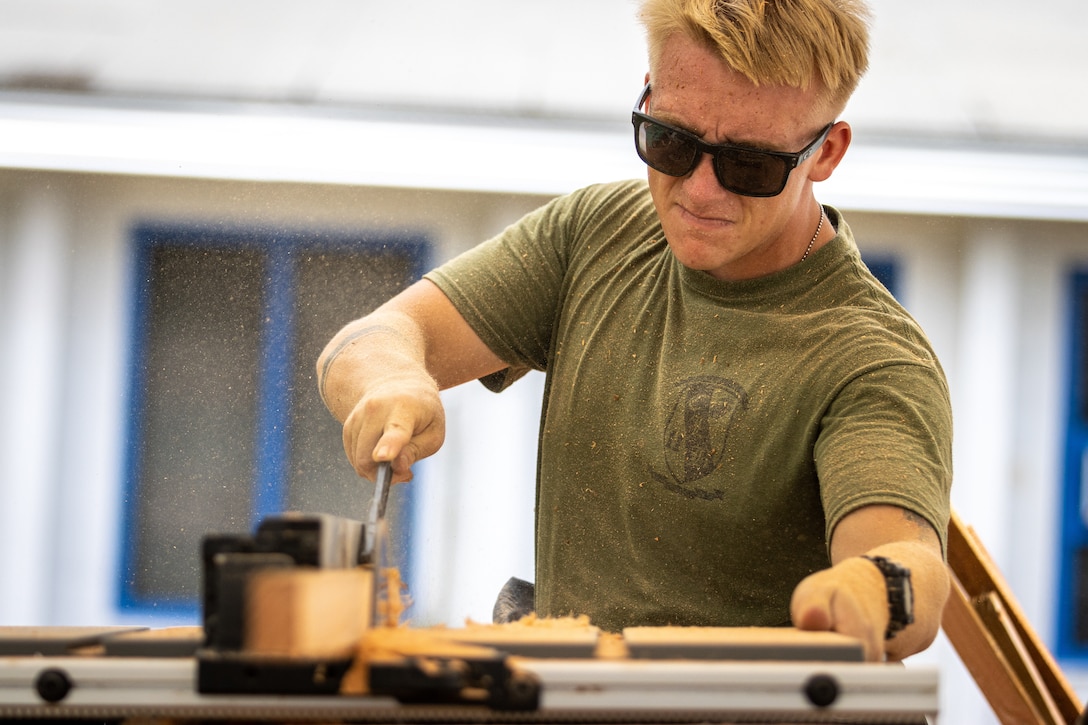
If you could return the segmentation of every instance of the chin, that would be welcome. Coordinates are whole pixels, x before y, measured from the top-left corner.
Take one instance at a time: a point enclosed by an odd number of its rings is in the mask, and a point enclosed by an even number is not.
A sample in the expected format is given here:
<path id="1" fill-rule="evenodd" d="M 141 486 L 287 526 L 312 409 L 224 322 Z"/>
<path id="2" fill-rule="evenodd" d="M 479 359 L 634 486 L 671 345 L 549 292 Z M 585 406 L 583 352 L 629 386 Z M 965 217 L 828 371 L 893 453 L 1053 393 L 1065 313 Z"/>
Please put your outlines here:
<path id="1" fill-rule="evenodd" d="M 710 271 L 722 267 L 726 262 L 716 250 L 708 247 L 707 241 L 694 241 L 681 238 L 680 242 L 669 241 L 670 250 L 674 257 L 684 266 L 694 270 L 703 271 Z"/>

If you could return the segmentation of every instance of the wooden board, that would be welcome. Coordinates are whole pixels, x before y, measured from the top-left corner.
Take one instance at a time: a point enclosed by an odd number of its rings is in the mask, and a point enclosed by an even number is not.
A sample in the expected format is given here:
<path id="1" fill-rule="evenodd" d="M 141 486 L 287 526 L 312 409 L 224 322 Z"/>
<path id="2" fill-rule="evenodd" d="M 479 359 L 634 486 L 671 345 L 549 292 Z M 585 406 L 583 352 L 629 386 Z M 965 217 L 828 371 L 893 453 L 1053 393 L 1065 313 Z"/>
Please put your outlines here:
<path id="1" fill-rule="evenodd" d="M 1026 691 L 989 633 L 985 624 L 974 608 L 972 600 L 957 581 L 953 581 L 950 596 L 943 613 L 942 624 L 964 665 L 983 693 L 999 721 L 1006 724 L 1044 722 L 1033 704 Z"/>
<path id="2" fill-rule="evenodd" d="M 731 660 L 864 662 L 864 651 L 860 640 L 836 633 L 803 631 L 788 627 L 633 627 L 623 630 L 623 637 L 631 657 L 638 659 L 700 659 Z"/>
<path id="3" fill-rule="evenodd" d="M 1018 682 L 1022 687 L 1039 715 L 1039 720 L 1059 724 L 1066 722 L 1049 692 L 1034 661 L 1020 636 L 1019 632 L 1002 599 L 996 592 L 990 592 L 975 598 L 973 603 L 975 609 Z"/>
<path id="4" fill-rule="evenodd" d="M 203 628 L 199 626 L 181 626 L 118 633 L 105 637 L 102 642 L 105 655 L 119 657 L 193 657 L 204 641 Z"/>
<path id="5" fill-rule="evenodd" d="M 953 512 L 949 523 L 947 555 L 952 581 L 952 593 L 943 613 L 942 626 L 955 649 L 1002 723 L 1040 722 L 1072 723 L 1079 717 L 1083 704 L 1028 621 L 1000 572 L 973 530 Z"/>
<path id="6" fill-rule="evenodd" d="M 75 649 L 99 645 L 105 637 L 124 632 L 132 632 L 147 629 L 143 627 L 119 626 L 51 626 L 47 627 L 29 626 L 0 626 L 0 655 L 33 655 L 54 656 L 72 654 Z"/>
<path id="7" fill-rule="evenodd" d="M 595 626 L 524 626 L 514 624 L 504 625 L 473 625 L 460 629 L 435 629 L 429 630 L 433 636 L 461 644 L 483 646 L 511 655 L 538 658 L 593 658 L 596 654 L 601 631 Z"/>

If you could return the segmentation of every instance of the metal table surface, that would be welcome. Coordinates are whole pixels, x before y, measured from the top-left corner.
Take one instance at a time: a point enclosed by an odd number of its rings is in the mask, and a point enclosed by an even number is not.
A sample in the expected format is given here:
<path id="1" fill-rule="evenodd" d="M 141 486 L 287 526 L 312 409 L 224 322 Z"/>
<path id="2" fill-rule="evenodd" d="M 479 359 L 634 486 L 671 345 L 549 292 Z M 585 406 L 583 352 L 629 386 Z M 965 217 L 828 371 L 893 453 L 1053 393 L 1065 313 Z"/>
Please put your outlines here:
<path id="1" fill-rule="evenodd" d="M 210 695 L 196 692 L 196 661 L 191 658 L 39 656 L 31 657 L 0 657 L 0 719 L 96 719 L 167 718 L 173 720 L 311 722 L 483 722 L 506 723 L 584 722 L 811 722 L 918 723 L 937 715 L 937 673 L 933 669 L 853 663 L 519 660 L 515 666 L 538 677 L 541 685 L 540 707 L 532 711 L 502 711 L 471 705 L 403 704 L 390 697 L 368 696 Z M 810 691 L 814 682 L 833 685 L 834 695 L 827 706 L 814 705 Z M 43 688 L 43 677 L 67 681 L 66 688 Z"/>

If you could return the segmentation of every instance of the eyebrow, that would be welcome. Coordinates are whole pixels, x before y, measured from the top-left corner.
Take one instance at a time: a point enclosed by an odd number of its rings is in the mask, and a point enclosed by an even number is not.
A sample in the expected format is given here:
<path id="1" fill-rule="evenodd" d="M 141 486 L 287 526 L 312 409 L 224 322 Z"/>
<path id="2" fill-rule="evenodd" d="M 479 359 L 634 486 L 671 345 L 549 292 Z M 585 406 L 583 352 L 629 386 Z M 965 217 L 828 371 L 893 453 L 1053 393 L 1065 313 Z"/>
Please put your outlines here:
<path id="1" fill-rule="evenodd" d="M 795 153 L 792 148 L 779 147 L 775 144 L 730 139 L 709 141 L 705 136 L 686 124 L 669 115 L 658 115 L 651 113 L 651 106 L 653 102 L 653 97 L 651 93 L 650 101 L 647 105 L 645 113 L 653 118 L 685 131 L 712 145 L 727 145 L 753 151 L 767 151 L 779 153 Z"/>
<path id="2" fill-rule="evenodd" d="M 659 116 L 651 113 L 651 105 L 654 99 L 652 91 L 652 83 L 648 82 L 638 100 L 634 110 L 659 121 L 675 127 L 696 137 L 705 143 L 714 146 L 729 146 L 750 151 L 791 154 L 800 153 L 791 147 L 779 146 L 773 143 L 756 142 L 730 139 L 710 141 L 705 138 L 704 134 L 700 133 L 684 123 L 669 115 Z M 645 112 L 641 110 L 645 102 Z"/>
<path id="3" fill-rule="evenodd" d="M 752 151 L 769 151 L 779 153 L 794 153 L 793 149 L 778 146 L 774 144 L 731 139 L 708 141 L 705 136 L 689 126 L 669 116 L 660 116 L 649 113 L 650 109 L 647 105 L 647 115 L 692 134 L 710 145 L 726 145 Z"/>

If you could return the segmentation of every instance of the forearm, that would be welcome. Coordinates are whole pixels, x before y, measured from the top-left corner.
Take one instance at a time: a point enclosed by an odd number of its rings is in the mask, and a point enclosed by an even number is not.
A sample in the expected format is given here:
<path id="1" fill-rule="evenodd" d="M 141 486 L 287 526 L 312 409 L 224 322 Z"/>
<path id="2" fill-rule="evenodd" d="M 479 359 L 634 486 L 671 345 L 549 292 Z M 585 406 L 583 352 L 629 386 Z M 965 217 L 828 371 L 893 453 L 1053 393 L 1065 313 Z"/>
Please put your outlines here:
<path id="1" fill-rule="evenodd" d="M 446 297 L 434 284 L 424 280 L 412 285 L 371 314 L 346 326 L 331 340 L 317 360 L 319 393 L 332 414 L 343 423 L 343 442 L 348 459 L 359 474 L 372 479 L 378 461 L 393 461 L 394 481 L 410 480 L 413 463 L 436 452 L 444 442 L 445 420 L 439 390 L 501 369 L 504 365 L 479 338 Z"/>
<path id="2" fill-rule="evenodd" d="M 889 659 L 900 659 L 928 647 L 937 635 L 943 609 L 949 590 L 949 579 L 941 548 L 940 538 L 928 521 L 912 512 L 893 506 L 870 506 L 858 510 L 845 517 L 836 528 L 832 540 L 831 552 L 834 565 L 862 555 L 883 557 L 910 570 L 913 595 L 914 622 L 884 643 Z M 885 614 L 887 610 L 886 590 L 877 566 L 868 560 L 861 560 L 865 572 L 875 576 L 872 590 L 878 602 L 883 598 Z"/>
<path id="3" fill-rule="evenodd" d="M 927 521 L 911 512 L 894 506 L 874 505 L 855 510 L 842 519 L 835 528 L 831 543 L 831 567 L 807 577 L 796 588 L 791 605 L 791 613 L 795 625 L 803 629 L 836 631 L 856 637 L 864 643 L 868 659 L 900 659 L 926 648 L 937 634 L 945 601 L 949 591 L 949 580 L 937 533 Z M 862 556 L 882 556 L 894 563 L 910 570 L 914 621 L 888 641 L 884 637 L 890 618 L 887 584 L 877 565 Z"/>
<path id="4" fill-rule="evenodd" d="M 925 649 L 933 642 L 939 632 L 943 610 L 950 586 L 947 568 L 938 550 L 926 543 L 915 541 L 898 541 L 877 546 L 865 552 L 867 556 L 881 556 L 910 570 L 913 599 L 913 622 L 883 643 L 887 660 L 899 660 Z M 858 576 L 867 579 L 865 589 L 874 600 L 874 606 L 881 612 L 886 632 L 888 615 L 888 603 L 884 577 L 873 562 L 858 556 L 839 562 L 836 567 L 850 566 Z"/>
<path id="5" fill-rule="evenodd" d="M 411 316 L 397 310 L 381 309 L 371 315 L 348 325 L 330 341 L 317 362 L 319 391 L 327 407 L 343 425 L 343 444 L 348 460 L 359 475 L 374 480 L 378 462 L 392 461 L 394 481 L 406 481 L 412 479 L 412 466 L 419 459 L 431 455 L 441 447 L 445 434 L 444 413 L 437 383 L 427 370 L 425 337 Z"/>
<path id="6" fill-rule="evenodd" d="M 394 310 L 380 309 L 372 314 L 348 324 L 335 335 L 322 352 L 317 361 L 317 379 L 321 398 L 334 417 L 343 423 L 370 388 L 395 378 L 414 378 L 422 385 L 432 385 L 437 392 L 437 385 L 426 369 L 426 346 L 422 332 L 409 316 Z"/>

